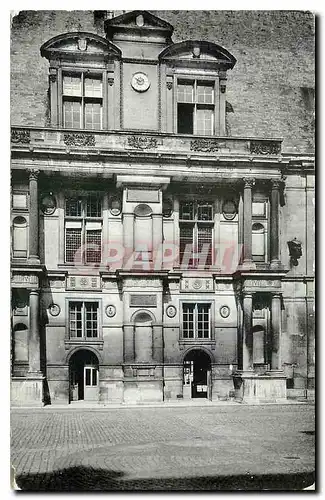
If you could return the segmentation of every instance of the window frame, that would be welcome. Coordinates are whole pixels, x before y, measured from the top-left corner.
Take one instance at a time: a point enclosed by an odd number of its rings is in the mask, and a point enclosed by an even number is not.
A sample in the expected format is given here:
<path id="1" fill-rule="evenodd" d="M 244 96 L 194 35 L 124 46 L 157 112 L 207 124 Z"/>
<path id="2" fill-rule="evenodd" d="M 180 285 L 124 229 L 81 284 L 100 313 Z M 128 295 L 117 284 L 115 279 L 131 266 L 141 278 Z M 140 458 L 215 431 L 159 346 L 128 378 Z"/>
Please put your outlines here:
<path id="1" fill-rule="evenodd" d="M 106 72 L 104 69 L 98 68 L 92 68 L 65 66 L 59 69 L 60 73 L 58 89 L 58 96 L 59 126 L 68 130 L 89 131 L 96 132 L 107 129 L 107 121 L 106 117 L 107 113 L 107 78 L 105 78 Z M 65 126 L 65 116 L 64 103 L 67 102 L 80 102 L 80 128 L 70 127 Z M 95 103 L 101 103 L 101 109 L 100 128 L 90 128 L 85 126 L 85 105 L 88 103 Z M 64 78 L 67 76 L 73 77 L 80 76 L 81 83 L 81 95 L 74 95 L 64 94 Z M 101 97 L 85 95 L 85 78 L 94 79 L 100 79 L 101 83 Z"/>
<path id="2" fill-rule="evenodd" d="M 192 258 L 189 260 L 192 261 L 192 265 L 188 265 L 187 269 L 204 269 L 212 267 L 214 264 L 214 246 L 215 212 L 215 205 L 213 201 L 200 199 L 190 200 L 184 198 L 179 200 L 179 216 L 178 220 L 179 228 L 179 264 L 180 268 L 183 268 L 182 262 L 184 253 L 181 252 L 181 229 L 187 227 L 192 229 Z M 199 245 L 199 227 L 204 228 L 208 227 L 211 228 L 211 243 L 210 262 L 206 262 L 204 265 L 200 264 L 200 260 L 198 256 L 197 258 Z M 194 218 L 190 219 L 181 219 L 181 206 L 186 203 L 193 203 L 193 214 Z M 198 216 L 200 203 L 211 207 L 211 219 L 207 220 L 200 220 Z"/>
<path id="3" fill-rule="evenodd" d="M 67 229 L 79 229 L 78 227 L 68 227 L 69 223 L 71 224 L 75 223 L 80 225 L 80 247 L 82 249 L 81 256 L 81 260 L 77 262 L 80 265 L 101 266 L 103 259 L 103 226 L 104 222 L 103 211 L 103 202 L 104 198 L 101 193 L 80 193 L 70 192 L 64 194 L 63 204 L 64 210 L 64 263 L 68 265 L 76 263 L 76 261 L 67 259 L 68 248 L 67 247 Z M 100 261 L 88 261 L 87 254 L 88 254 L 87 245 L 88 245 L 87 236 L 92 230 L 100 233 Z M 92 197 L 101 203 L 101 216 L 91 216 L 87 215 L 88 207 L 88 200 Z M 67 201 L 72 199 L 81 200 L 81 211 L 80 215 L 67 215 Z M 90 223 L 97 223 L 101 224 L 101 229 L 87 229 Z"/>
<path id="4" fill-rule="evenodd" d="M 180 300 L 180 312 L 181 316 L 179 334 L 179 341 L 186 343 L 195 343 L 210 344 L 214 342 L 215 337 L 213 325 L 214 325 L 214 309 L 215 303 L 213 299 L 209 299 L 205 298 L 199 299 L 193 297 L 192 299 L 186 299 Z M 194 320 L 194 337 L 184 337 L 184 320 L 183 322 L 184 305 L 194 305 L 194 311 L 197 310 L 199 306 L 208 305 L 209 307 L 209 337 L 198 337 L 197 323 L 198 319 L 198 311 Z"/>
<path id="5" fill-rule="evenodd" d="M 252 260 L 257 264 L 263 265 L 269 262 L 270 251 L 269 247 L 270 243 L 269 238 L 269 224 L 270 210 L 268 196 L 258 192 L 253 194 L 252 201 L 252 224 L 251 228 L 252 240 Z M 263 234 L 264 248 L 264 259 L 254 258 L 253 249 L 253 234 Z M 253 204 L 256 203 L 264 203 L 264 213 L 254 215 Z M 253 227 L 255 224 L 259 224 L 263 226 L 263 233 L 261 229 L 260 232 L 254 232 Z"/>
<path id="6" fill-rule="evenodd" d="M 72 296 L 72 295 L 65 298 L 66 313 L 65 324 L 65 343 L 70 345 L 81 344 L 88 344 L 95 345 L 99 346 L 99 349 L 102 349 L 103 345 L 102 318 L 102 299 L 95 296 L 91 298 L 80 298 L 80 296 Z M 97 337 L 87 337 L 85 334 L 81 337 L 71 336 L 70 329 L 70 304 L 79 303 L 83 304 L 90 303 L 97 303 Z M 87 321 L 84 318 L 83 321 Z"/>
<path id="7" fill-rule="evenodd" d="M 218 78 L 212 76 L 199 74 L 188 75 L 182 74 L 176 74 L 174 80 L 175 89 L 174 98 L 174 106 L 175 112 L 174 127 L 175 133 L 183 135 L 192 135 L 204 137 L 212 137 L 216 135 L 218 120 Z M 178 104 L 193 104 L 193 130 L 192 134 L 178 131 Z M 211 134 L 199 134 L 197 131 L 197 109 L 212 109 L 211 119 L 212 121 Z M 178 85 L 183 83 L 184 84 L 193 84 L 193 100 L 191 103 L 187 101 L 180 101 L 178 98 Z M 197 89 L 200 84 L 204 86 L 210 86 L 213 88 L 212 95 L 213 96 L 212 103 L 199 102 L 198 97 Z"/>

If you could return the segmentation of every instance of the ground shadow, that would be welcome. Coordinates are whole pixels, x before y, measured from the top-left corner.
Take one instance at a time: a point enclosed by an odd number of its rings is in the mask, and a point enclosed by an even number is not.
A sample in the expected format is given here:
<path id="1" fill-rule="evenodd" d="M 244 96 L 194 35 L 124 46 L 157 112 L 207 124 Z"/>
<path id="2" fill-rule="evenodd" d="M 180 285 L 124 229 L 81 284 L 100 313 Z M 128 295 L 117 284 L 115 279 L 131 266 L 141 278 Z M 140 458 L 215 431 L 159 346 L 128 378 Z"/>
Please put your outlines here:
<path id="1" fill-rule="evenodd" d="M 125 472 L 100 469 L 88 467 L 79 466 L 44 474 L 17 475 L 17 484 L 24 491 L 45 491 L 49 492 L 60 491 L 203 491 L 237 491 L 241 490 L 252 491 L 270 490 L 283 491 L 301 491 L 315 482 L 315 473 L 307 473 L 276 474 L 256 475 L 209 476 L 174 478 L 127 479 Z"/>

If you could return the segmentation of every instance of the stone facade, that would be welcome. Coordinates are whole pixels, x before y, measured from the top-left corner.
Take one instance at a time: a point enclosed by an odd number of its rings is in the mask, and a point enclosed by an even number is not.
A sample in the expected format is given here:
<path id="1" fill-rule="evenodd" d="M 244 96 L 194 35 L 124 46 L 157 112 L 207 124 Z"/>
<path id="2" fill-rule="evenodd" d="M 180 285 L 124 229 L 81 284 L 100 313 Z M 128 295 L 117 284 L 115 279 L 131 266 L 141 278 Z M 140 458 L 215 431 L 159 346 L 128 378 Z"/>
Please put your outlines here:
<path id="1" fill-rule="evenodd" d="M 82 399 L 104 403 L 138 403 L 201 398 L 246 401 L 280 401 L 290 397 L 313 397 L 315 353 L 314 316 L 314 168 L 312 120 L 313 104 L 313 17 L 307 12 L 231 12 L 213 11 L 207 30 L 221 22 L 223 29 L 209 32 L 209 37 L 198 28 L 191 32 L 188 23 L 194 13 L 132 11 L 112 18 L 109 12 L 25 11 L 12 21 L 12 52 L 12 402 L 17 405 L 67 403 Z M 236 30 L 240 15 L 244 21 L 242 41 Z M 266 38 L 253 43 L 255 30 L 261 38 L 262 27 Z M 306 36 L 300 44 L 299 26 L 303 26 Z M 202 21 L 208 13 L 197 12 Z"/>

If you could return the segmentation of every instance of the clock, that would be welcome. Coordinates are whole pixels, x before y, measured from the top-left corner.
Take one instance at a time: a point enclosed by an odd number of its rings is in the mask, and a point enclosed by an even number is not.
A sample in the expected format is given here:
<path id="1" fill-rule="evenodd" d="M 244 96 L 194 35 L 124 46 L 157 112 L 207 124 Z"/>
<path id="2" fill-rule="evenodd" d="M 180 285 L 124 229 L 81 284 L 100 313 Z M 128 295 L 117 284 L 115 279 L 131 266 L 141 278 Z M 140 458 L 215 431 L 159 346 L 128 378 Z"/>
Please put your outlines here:
<path id="1" fill-rule="evenodd" d="M 138 72 L 133 75 L 131 82 L 131 85 L 133 89 L 139 92 L 143 92 L 147 90 L 150 86 L 150 83 L 148 77 L 145 73 L 141 72 Z"/>

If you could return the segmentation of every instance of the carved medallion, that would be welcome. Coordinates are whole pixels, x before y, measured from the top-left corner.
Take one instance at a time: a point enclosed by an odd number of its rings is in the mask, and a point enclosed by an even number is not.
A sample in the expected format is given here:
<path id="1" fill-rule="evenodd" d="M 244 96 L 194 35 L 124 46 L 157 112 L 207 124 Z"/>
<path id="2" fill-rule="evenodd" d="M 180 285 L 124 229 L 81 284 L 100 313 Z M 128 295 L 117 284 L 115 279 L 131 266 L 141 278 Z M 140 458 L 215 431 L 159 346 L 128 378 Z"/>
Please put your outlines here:
<path id="1" fill-rule="evenodd" d="M 227 318 L 230 314 L 230 308 L 226 305 L 222 306 L 221 305 L 219 312 L 221 317 L 223 318 Z"/>
<path id="2" fill-rule="evenodd" d="M 116 313 L 116 307 L 113 305 L 111 304 L 107 306 L 105 310 L 107 316 L 110 318 L 114 317 Z"/>
<path id="3" fill-rule="evenodd" d="M 202 288 L 202 282 L 199 280 L 194 280 L 192 284 L 192 285 L 194 289 L 198 289 Z"/>
<path id="4" fill-rule="evenodd" d="M 223 204 L 222 209 L 223 217 L 227 220 L 232 220 L 236 217 L 237 213 L 237 208 L 235 203 L 231 200 L 226 200 Z"/>
<path id="5" fill-rule="evenodd" d="M 172 318 L 176 316 L 177 310 L 175 306 L 171 305 L 166 308 L 166 313 L 169 318 Z"/>
<path id="6" fill-rule="evenodd" d="M 41 208 L 42 212 L 46 215 L 51 215 L 55 212 L 57 204 L 56 203 L 56 199 L 51 192 L 42 196 L 41 201 Z"/>
<path id="7" fill-rule="evenodd" d="M 142 72 L 138 72 L 134 74 L 132 78 L 131 83 L 132 88 L 138 92 L 144 92 L 149 89 L 150 86 L 150 82 L 148 76 L 144 73 Z"/>
<path id="8" fill-rule="evenodd" d="M 61 311 L 61 309 L 59 305 L 52 303 L 49 307 L 49 311 L 51 315 L 55 317 L 59 315 Z"/>
<path id="9" fill-rule="evenodd" d="M 120 199 L 118 196 L 114 196 L 109 200 L 109 204 L 110 212 L 112 215 L 116 216 L 120 215 L 122 208 L 122 204 Z"/>

